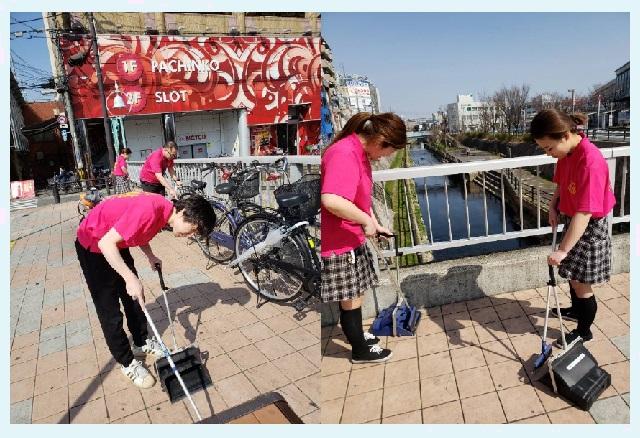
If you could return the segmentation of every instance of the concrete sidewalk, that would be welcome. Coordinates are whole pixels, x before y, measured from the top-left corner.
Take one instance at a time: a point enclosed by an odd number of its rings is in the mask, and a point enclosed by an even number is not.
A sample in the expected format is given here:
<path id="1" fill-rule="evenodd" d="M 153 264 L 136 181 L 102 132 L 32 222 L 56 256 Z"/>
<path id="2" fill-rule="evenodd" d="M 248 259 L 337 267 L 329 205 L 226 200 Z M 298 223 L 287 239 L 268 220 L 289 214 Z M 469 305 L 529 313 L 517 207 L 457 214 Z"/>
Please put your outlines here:
<path id="1" fill-rule="evenodd" d="M 121 372 L 108 351 L 75 254 L 74 241 L 78 220 L 75 201 L 11 213 L 11 237 L 13 244 L 10 261 L 11 291 L 11 423 L 191 423 L 193 419 L 189 404 L 183 400 L 172 405 L 158 383 L 149 390 L 138 390 Z M 205 258 L 197 247 L 164 231 L 152 241 L 151 246 L 163 262 L 170 303 L 175 319 L 179 347 L 197 342 L 206 359 L 205 365 L 214 381 L 213 386 L 194 395 L 199 411 L 206 417 L 238 405 L 263 393 L 278 390 L 305 423 L 319 423 L 320 317 L 316 308 L 301 316 L 291 306 L 271 304 L 256 308 L 256 295 L 249 291 L 241 276 L 217 266 L 207 271 Z M 172 346 L 167 316 L 162 306 L 158 279 L 139 250 L 132 249 L 136 265 L 145 288 L 152 315 L 167 344 Z"/>
<path id="2" fill-rule="evenodd" d="M 339 326 L 322 327 L 322 423 L 629 423 L 629 274 L 613 275 L 610 283 L 596 288 L 599 308 L 593 329 L 595 339 L 585 344 L 601 365 L 612 375 L 612 384 L 588 412 L 577 409 L 536 380 L 532 365 L 539 352 L 547 287 L 543 287 L 430 308 L 425 312 L 415 337 L 383 338 L 380 345 L 393 349 L 393 359 L 383 364 L 351 365 L 350 351 Z M 550 342 L 560 336 L 558 320 L 551 320 L 548 336 Z M 564 304 L 569 302 L 567 286 L 563 284 L 561 297 Z M 575 323 L 566 323 L 566 329 L 575 329 Z"/>

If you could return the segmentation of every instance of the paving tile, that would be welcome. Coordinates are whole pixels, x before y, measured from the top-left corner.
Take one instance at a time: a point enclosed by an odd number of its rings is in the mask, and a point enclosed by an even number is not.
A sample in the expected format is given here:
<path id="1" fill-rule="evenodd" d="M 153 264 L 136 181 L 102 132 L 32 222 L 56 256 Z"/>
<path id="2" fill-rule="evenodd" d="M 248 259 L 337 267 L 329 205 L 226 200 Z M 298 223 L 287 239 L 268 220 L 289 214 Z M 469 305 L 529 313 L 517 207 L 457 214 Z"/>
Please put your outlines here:
<path id="1" fill-rule="evenodd" d="M 627 359 L 630 359 L 630 338 L 628 334 L 611 338 L 611 341 Z"/>
<path id="2" fill-rule="evenodd" d="M 518 358 L 514 348 L 509 339 L 504 339 L 502 340 L 494 341 L 481 344 L 482 349 L 486 363 L 490 365 L 497 363 L 519 359 Z"/>
<path id="3" fill-rule="evenodd" d="M 620 397 L 616 396 L 605 399 L 601 399 L 594 402 L 589 412 L 595 421 L 596 422 L 602 424 L 629 424 L 630 420 L 630 410 L 628 404 Z"/>
<path id="4" fill-rule="evenodd" d="M 318 339 L 307 331 L 302 328 L 298 328 L 284 333 L 279 336 L 294 348 L 294 349 L 299 350 L 315 344 L 318 342 Z"/>
<path id="5" fill-rule="evenodd" d="M 421 380 L 421 391 L 422 407 L 429 407 L 438 405 L 456 400 L 459 398 L 455 375 L 451 373 Z"/>
<path id="6" fill-rule="evenodd" d="M 245 371 L 246 376 L 256 388 L 259 393 L 265 393 L 284 386 L 290 383 L 289 379 L 271 363 L 266 363 Z"/>
<path id="7" fill-rule="evenodd" d="M 35 378 L 37 361 L 33 360 L 24 363 L 11 366 L 10 371 L 10 381 L 11 383 L 23 380 L 29 378 Z"/>
<path id="8" fill-rule="evenodd" d="M 231 359 L 242 370 L 246 370 L 254 367 L 264 363 L 268 361 L 266 357 L 253 345 L 249 345 L 233 351 L 228 354 Z"/>
<path id="9" fill-rule="evenodd" d="M 440 314 L 445 315 L 453 314 L 461 312 L 467 311 L 467 307 L 465 302 L 463 301 L 464 302 L 459 302 L 442 305 L 440 308 Z"/>
<path id="10" fill-rule="evenodd" d="M 72 333 L 71 334 L 67 333 L 67 348 L 71 348 L 91 343 L 93 342 L 93 340 L 91 332 L 87 330 L 88 331 L 83 331 Z"/>
<path id="11" fill-rule="evenodd" d="M 629 361 L 606 365 L 601 367 L 611 374 L 611 385 L 615 388 L 617 392 L 621 394 L 626 393 L 630 391 L 630 382 L 629 378 L 630 370 Z"/>
<path id="12" fill-rule="evenodd" d="M 66 351 L 62 350 L 37 359 L 37 365 L 36 374 L 43 374 L 58 368 L 67 367 L 66 355 Z"/>
<path id="13" fill-rule="evenodd" d="M 622 394 L 622 396 L 621 396 L 627 405 L 628 406 L 630 406 L 630 393 L 625 393 L 627 394 Z"/>
<path id="14" fill-rule="evenodd" d="M 114 393 L 106 393 L 105 398 L 108 414 L 111 421 L 121 419 L 138 411 L 144 407 L 144 403 L 139 389 L 131 385 L 130 387 Z"/>
<path id="15" fill-rule="evenodd" d="M 629 327 L 617 317 L 614 317 L 603 319 L 595 322 L 595 325 L 609 338 L 621 336 L 629 334 Z"/>
<path id="16" fill-rule="evenodd" d="M 39 343 L 38 354 L 41 357 L 54 353 L 64 351 L 66 350 L 66 342 L 65 337 L 60 337 L 52 339 Z"/>
<path id="17" fill-rule="evenodd" d="M 528 383 L 529 379 L 522 364 L 518 361 L 508 361 L 490 365 L 489 366 L 489 370 L 494 383 L 495 388 L 499 391 L 508 388 L 517 386 Z"/>
<path id="18" fill-rule="evenodd" d="M 11 383 L 10 388 L 10 399 L 12 404 L 26 400 L 32 398 L 34 393 L 34 383 L 35 379 L 32 377 L 16 382 Z"/>
<path id="19" fill-rule="evenodd" d="M 28 361 L 32 360 L 38 357 L 38 350 L 39 346 L 34 344 L 23 348 L 16 349 L 11 351 L 10 356 L 10 365 L 14 365 L 24 363 Z"/>
<path id="20" fill-rule="evenodd" d="M 88 318 L 79 319 L 65 323 L 67 334 L 71 334 L 79 332 L 89 331 L 91 327 L 90 323 Z"/>
<path id="21" fill-rule="evenodd" d="M 319 407 L 320 406 L 321 394 L 320 382 L 319 373 L 310 376 L 299 380 L 294 383 L 302 393 L 315 404 Z"/>
<path id="22" fill-rule="evenodd" d="M 457 349 L 451 350 L 451 358 L 453 367 L 456 372 L 486 365 L 482 350 L 479 346 L 470 346 Z"/>
<path id="23" fill-rule="evenodd" d="M 348 372 L 338 374 L 333 374 L 329 376 L 325 376 L 321 378 L 321 401 L 327 401 L 339 398 L 344 398 L 347 392 L 347 388 L 349 384 L 350 373 Z M 375 387 L 370 389 L 376 389 Z"/>
<path id="24" fill-rule="evenodd" d="M 482 297 L 484 298 L 480 298 L 472 300 L 466 302 L 467 308 L 470 312 L 474 310 L 475 310 L 492 306 L 491 298 L 487 297 Z"/>
<path id="25" fill-rule="evenodd" d="M 455 401 L 436 406 L 426 408 L 422 410 L 423 423 L 428 424 L 459 424 L 464 423 L 460 401 Z"/>
<path id="26" fill-rule="evenodd" d="M 470 311 L 470 315 L 473 321 L 474 325 L 480 324 L 484 324 L 495 321 L 499 320 L 498 314 L 493 307 L 486 307 L 482 308 L 476 309 Z"/>
<path id="27" fill-rule="evenodd" d="M 250 342 L 255 343 L 275 336 L 275 333 L 267 326 L 261 322 L 257 322 L 257 323 L 243 327 L 240 330 L 241 332 Z"/>
<path id="28" fill-rule="evenodd" d="M 76 347 L 70 348 L 67 351 L 67 355 L 68 363 L 71 364 L 86 361 L 96 361 L 96 351 L 95 347 L 92 343 Z"/>
<path id="29" fill-rule="evenodd" d="M 407 338 L 393 339 L 389 339 L 386 348 L 392 349 L 393 355 L 389 362 L 394 362 L 401 361 L 412 358 L 416 358 L 418 354 L 417 347 L 416 338 L 412 337 L 405 337 Z"/>
<path id="30" fill-rule="evenodd" d="M 600 366 L 620 362 L 627 360 L 627 357 L 621 353 L 617 346 L 613 342 L 606 338 L 602 338 L 600 339 L 595 339 L 586 344 L 589 351 L 594 357 Z"/>
<path id="31" fill-rule="evenodd" d="M 420 386 L 418 381 L 417 381 L 389 387 L 385 385 L 383 397 L 383 407 L 382 416 L 383 418 L 413 411 L 421 408 L 421 403 Z"/>
<path id="32" fill-rule="evenodd" d="M 506 417 L 509 422 L 515 421 L 544 413 L 544 409 L 533 387 L 526 385 L 522 385 L 497 392 L 501 401 Z"/>
<path id="33" fill-rule="evenodd" d="M 423 356 L 419 358 L 420 375 L 422 378 L 433 377 L 440 375 L 452 373 L 453 368 L 448 350 L 444 352 L 438 353 Z"/>
<path id="34" fill-rule="evenodd" d="M 443 315 L 443 319 L 444 327 L 446 331 L 458 330 L 462 329 L 466 327 L 470 327 L 473 323 L 469 311 L 465 310 L 463 311 L 446 315 Z"/>
<path id="35" fill-rule="evenodd" d="M 478 345 L 479 341 L 478 337 L 476 333 L 476 328 L 472 326 L 458 330 L 450 331 L 446 332 L 450 349 L 460 348 L 472 345 Z"/>
<path id="36" fill-rule="evenodd" d="M 475 343 L 483 344 L 488 342 L 492 342 L 508 338 L 508 334 L 506 330 L 500 321 L 495 321 L 488 323 L 474 326 L 475 332 L 475 336 L 477 340 Z"/>
<path id="37" fill-rule="evenodd" d="M 347 424 L 361 424 L 373 420 L 380 419 L 382 414 L 383 390 L 376 390 L 348 397 L 345 399 L 341 422 Z"/>
<path id="38" fill-rule="evenodd" d="M 499 424 L 507 422 L 499 398 L 495 392 L 491 392 L 486 394 L 468 398 L 461 400 L 462 411 L 464 414 L 465 423 L 472 424 Z"/>
<path id="39" fill-rule="evenodd" d="M 67 376 L 67 367 L 62 367 L 46 373 L 37 375 L 35 381 L 34 395 L 39 395 L 68 385 Z"/>
<path id="40" fill-rule="evenodd" d="M 456 372 L 455 375 L 458 387 L 458 391 L 462 399 L 490 392 L 495 391 L 493 382 L 490 375 L 488 368 L 485 366 L 482 367 Z"/>
<path id="41" fill-rule="evenodd" d="M 68 411 L 55 414 L 48 417 L 36 420 L 33 420 L 33 424 L 69 424 L 69 415 Z"/>
<path id="42" fill-rule="evenodd" d="M 293 384 L 293 383 L 279 389 L 278 392 L 285 398 L 292 409 L 298 416 L 304 416 L 318 409 L 319 408 L 319 404 L 312 400 L 303 392 L 298 388 L 297 384 Z"/>
<path id="43" fill-rule="evenodd" d="M 542 414 L 544 415 L 539 415 L 520 420 L 513 422 L 513 424 L 550 424 L 550 420 L 546 414 Z"/>
<path id="44" fill-rule="evenodd" d="M 33 331 L 33 332 L 17 336 L 14 337 L 11 345 L 11 349 L 18 349 L 33 345 L 39 342 L 39 331 Z"/>
<path id="45" fill-rule="evenodd" d="M 102 385 L 105 395 L 109 395 L 130 388 L 132 385 L 131 381 L 125 376 L 123 374 L 119 365 L 111 369 L 105 373 L 100 374 L 102 381 Z"/>
<path id="46" fill-rule="evenodd" d="M 347 391 L 347 395 L 349 396 L 379 389 L 383 387 L 385 380 L 385 364 L 380 364 L 375 366 L 351 370 Z"/>
<path id="47" fill-rule="evenodd" d="M 99 375 L 99 370 L 96 357 L 92 359 L 87 359 L 81 362 L 71 363 L 68 366 L 68 383 L 74 383 L 83 380 L 87 378 L 96 377 Z"/>
<path id="48" fill-rule="evenodd" d="M 247 377 L 242 374 L 238 374 L 214 383 L 215 387 L 229 407 L 233 407 L 249 400 L 259 395 L 256 389 L 247 378 Z"/>
<path id="49" fill-rule="evenodd" d="M 181 402 L 173 404 L 167 401 L 158 405 L 157 405 L 148 410 L 148 414 L 152 424 L 188 424 L 192 422 L 191 417 L 185 405 Z"/>
<path id="50" fill-rule="evenodd" d="M 548 415 L 551 423 L 556 424 L 593 424 L 594 420 L 589 413 L 575 407 L 571 407 L 553 412 L 549 412 Z"/>
<path id="51" fill-rule="evenodd" d="M 422 424 L 422 413 L 419 409 L 415 411 L 401 414 L 385 418 L 383 418 L 382 423 L 385 424 Z"/>
<path id="52" fill-rule="evenodd" d="M 250 345 L 250 341 L 238 330 L 234 330 L 229 332 L 219 335 L 216 340 L 221 347 L 227 352 L 229 352 L 241 348 L 245 346 Z"/>
<path id="53" fill-rule="evenodd" d="M 10 424 L 27 424 L 31 423 L 32 411 L 32 399 L 27 399 L 16 403 L 12 403 L 10 407 Z"/>
<path id="54" fill-rule="evenodd" d="M 73 383 L 69 384 L 69 406 L 72 407 L 79 406 L 88 402 L 104 397 L 104 392 L 102 386 L 102 379 L 98 376 L 89 378 Z"/>
<path id="55" fill-rule="evenodd" d="M 65 385 L 64 387 L 33 397 L 33 404 L 32 421 L 35 422 L 60 413 L 66 413 L 68 406 L 68 389 Z"/>
<path id="56" fill-rule="evenodd" d="M 344 399 L 340 398 L 333 400 L 327 401 L 322 403 L 321 408 L 321 424 L 339 424 L 342 416 L 342 412 L 344 403 Z"/>
<path id="57" fill-rule="evenodd" d="M 82 405 L 71 408 L 69 415 L 71 424 L 105 424 L 109 422 L 108 420 L 106 407 L 104 398 L 100 398 Z"/>
<path id="58" fill-rule="evenodd" d="M 280 357 L 285 356 L 294 352 L 294 348 L 292 347 L 278 336 L 274 336 L 255 343 L 255 345 L 258 349 L 261 352 L 270 360 L 276 359 Z"/>
<path id="59" fill-rule="evenodd" d="M 299 353 L 303 355 L 307 360 L 319 368 L 321 363 L 321 357 L 322 355 L 321 350 L 318 344 L 317 344 L 304 348 L 306 349 L 299 350 Z"/>
<path id="60" fill-rule="evenodd" d="M 507 333 L 510 337 L 518 336 L 526 334 L 535 334 L 536 332 L 534 327 L 527 316 L 522 316 L 520 317 L 502 320 L 502 323 Z"/>
<path id="61" fill-rule="evenodd" d="M 416 333 L 419 336 L 427 335 L 441 332 L 445 332 L 444 327 L 443 317 L 440 315 L 425 315 L 418 326 Z"/>
<path id="62" fill-rule="evenodd" d="M 418 354 L 421 356 L 428 354 L 436 353 L 448 350 L 448 340 L 447 335 L 443 332 L 430 335 L 422 336 L 417 337 L 417 342 Z"/>
<path id="63" fill-rule="evenodd" d="M 414 359 L 408 359 L 396 362 L 388 362 L 385 367 L 384 384 L 385 388 L 411 382 L 414 382 L 420 380 L 420 376 L 418 368 L 418 361 Z"/>
<path id="64" fill-rule="evenodd" d="M 311 363 L 298 352 L 295 352 L 291 354 L 277 359 L 272 362 L 280 371 L 292 381 L 295 381 L 316 373 L 319 371 L 317 367 Z"/>
<path id="65" fill-rule="evenodd" d="M 211 376 L 214 381 L 221 380 L 241 372 L 240 368 L 231 359 L 228 355 L 221 355 L 210 359 L 207 361 L 206 366 L 209 371 Z"/>

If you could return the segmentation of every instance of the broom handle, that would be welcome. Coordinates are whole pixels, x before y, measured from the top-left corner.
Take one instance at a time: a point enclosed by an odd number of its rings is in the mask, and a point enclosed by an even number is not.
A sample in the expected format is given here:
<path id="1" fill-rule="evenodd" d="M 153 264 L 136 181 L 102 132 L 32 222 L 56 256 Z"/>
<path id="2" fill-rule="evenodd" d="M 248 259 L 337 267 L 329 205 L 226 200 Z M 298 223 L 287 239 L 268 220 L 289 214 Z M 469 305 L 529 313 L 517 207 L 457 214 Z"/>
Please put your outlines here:
<path id="1" fill-rule="evenodd" d="M 158 340 L 164 354 L 168 361 L 173 372 L 180 384 L 184 393 L 187 397 L 190 402 L 193 409 L 199 421 L 202 421 L 202 417 L 185 384 L 173 360 L 169 351 L 164 343 L 161 338 L 156 327 L 151 318 L 145 306 L 141 306 L 143 310 L 148 322 L 151 327 L 154 334 Z"/>
<path id="2" fill-rule="evenodd" d="M 549 264 L 549 283 L 547 301 L 547 309 L 549 305 L 549 292 L 552 288 L 553 291 L 559 322 L 563 347 L 566 351 L 567 346 L 562 318 L 560 305 L 556 288 L 556 282 L 554 270 L 553 266 Z M 557 235 L 557 226 L 553 226 L 552 252 L 556 251 Z M 545 322 L 545 339 L 546 337 L 546 320 Z"/>
<path id="3" fill-rule="evenodd" d="M 158 273 L 159 278 L 166 309 L 169 322 L 171 329 L 172 336 L 174 345 L 174 351 L 178 350 L 174 326 L 172 317 L 171 317 L 169 305 L 166 293 L 165 291 L 168 289 L 165 284 L 162 273 L 161 264 L 156 262 L 155 266 Z"/>

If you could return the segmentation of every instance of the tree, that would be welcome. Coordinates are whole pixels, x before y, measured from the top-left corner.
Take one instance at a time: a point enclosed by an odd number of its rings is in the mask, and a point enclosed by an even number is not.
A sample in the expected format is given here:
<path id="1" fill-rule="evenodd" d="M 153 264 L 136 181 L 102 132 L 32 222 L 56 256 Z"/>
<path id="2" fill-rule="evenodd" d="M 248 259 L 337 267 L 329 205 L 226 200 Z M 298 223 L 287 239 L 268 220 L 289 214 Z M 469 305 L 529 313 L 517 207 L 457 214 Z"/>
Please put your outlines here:
<path id="1" fill-rule="evenodd" d="M 522 115 L 526 105 L 530 90 L 530 86 L 525 83 L 520 86 L 512 86 L 508 88 L 504 86 L 495 93 L 493 97 L 493 102 L 496 107 L 496 110 L 501 112 L 504 117 L 504 123 L 508 133 L 510 136 L 512 131 L 522 124 Z"/>

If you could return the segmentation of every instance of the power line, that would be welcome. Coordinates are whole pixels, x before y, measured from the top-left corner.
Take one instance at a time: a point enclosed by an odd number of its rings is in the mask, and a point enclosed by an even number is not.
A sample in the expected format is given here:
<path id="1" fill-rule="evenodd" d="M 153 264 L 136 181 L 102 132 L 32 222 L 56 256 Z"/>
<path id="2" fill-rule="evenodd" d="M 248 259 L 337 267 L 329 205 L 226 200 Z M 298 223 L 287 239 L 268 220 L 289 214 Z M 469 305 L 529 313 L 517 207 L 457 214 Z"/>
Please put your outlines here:
<path id="1" fill-rule="evenodd" d="M 43 20 L 43 17 L 38 17 L 33 19 L 17 21 L 14 17 L 11 18 L 15 21 L 12 23 L 10 23 L 10 25 L 14 25 L 27 23 L 36 21 L 41 20 Z M 47 18 L 54 16 L 54 14 L 50 14 L 46 16 L 48 17 Z"/>

